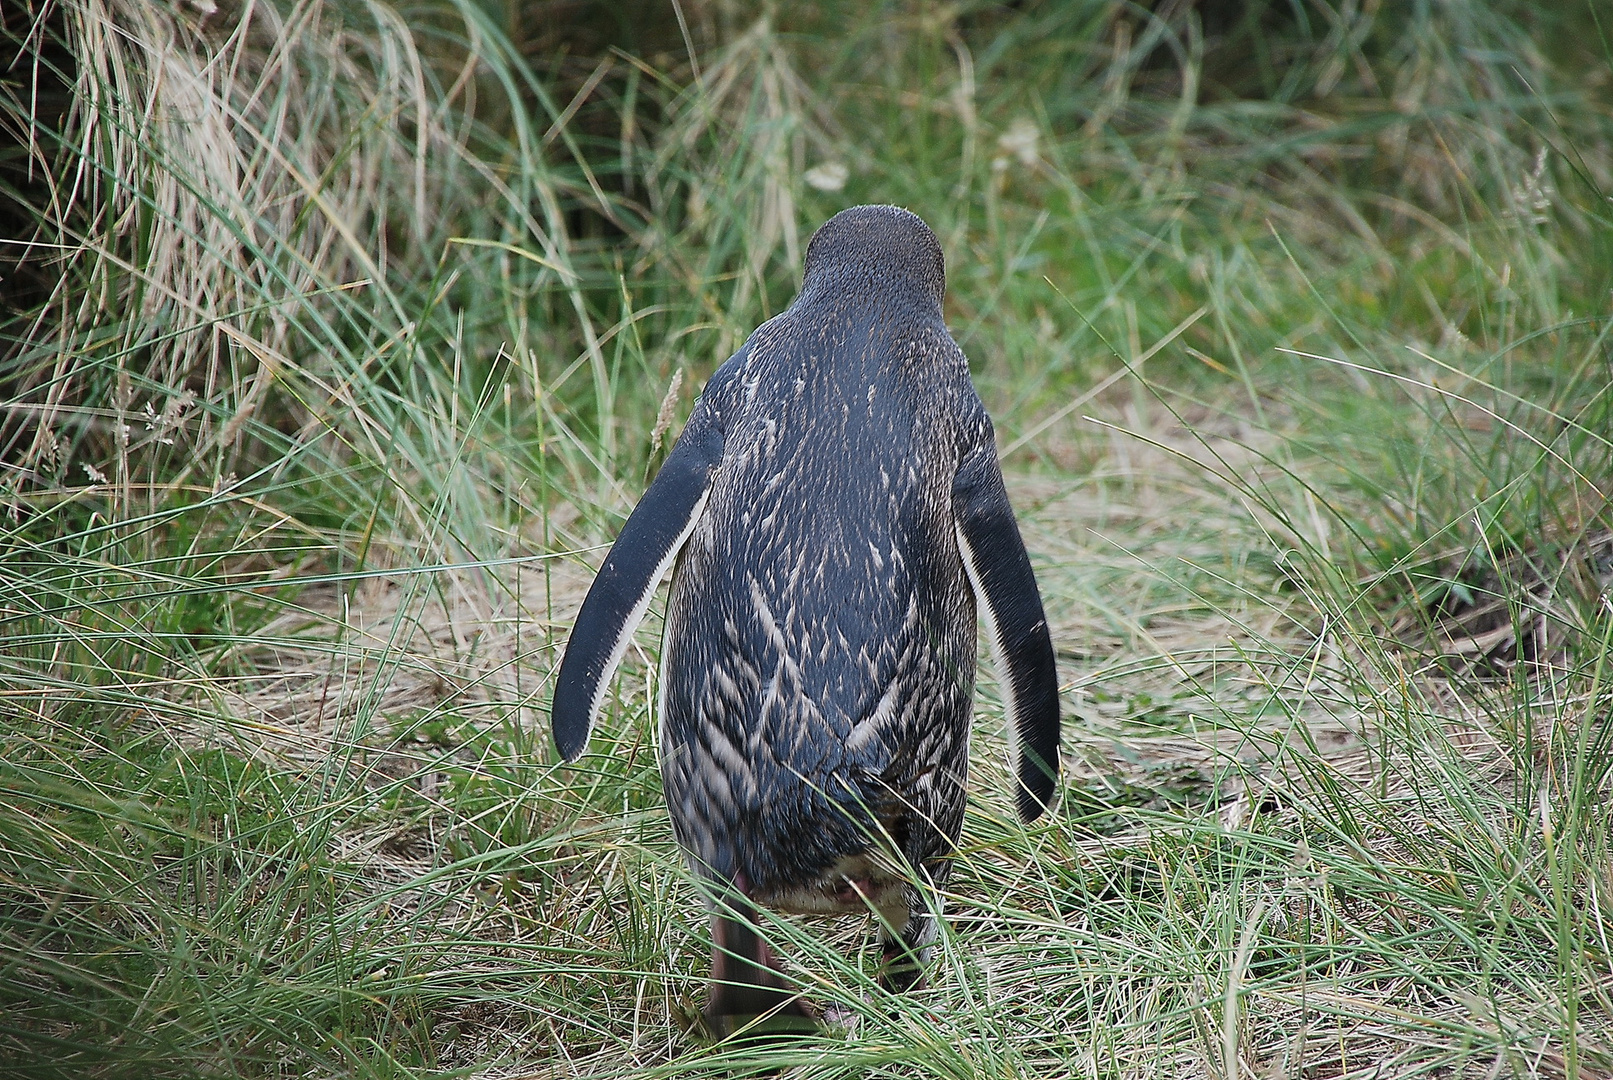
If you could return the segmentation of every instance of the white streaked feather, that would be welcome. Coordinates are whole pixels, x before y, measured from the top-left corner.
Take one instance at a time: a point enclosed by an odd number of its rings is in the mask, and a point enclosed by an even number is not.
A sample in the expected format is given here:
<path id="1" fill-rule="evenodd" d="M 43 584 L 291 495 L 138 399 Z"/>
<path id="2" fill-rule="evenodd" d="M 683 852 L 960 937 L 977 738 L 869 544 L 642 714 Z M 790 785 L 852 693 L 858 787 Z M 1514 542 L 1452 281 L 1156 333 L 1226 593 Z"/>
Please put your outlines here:
<path id="1" fill-rule="evenodd" d="M 894 678 L 887 687 L 872 713 L 852 727 L 845 741 L 845 748 L 848 752 L 859 753 L 874 739 L 882 734 L 882 729 L 890 723 L 896 712 L 898 683 Z"/>

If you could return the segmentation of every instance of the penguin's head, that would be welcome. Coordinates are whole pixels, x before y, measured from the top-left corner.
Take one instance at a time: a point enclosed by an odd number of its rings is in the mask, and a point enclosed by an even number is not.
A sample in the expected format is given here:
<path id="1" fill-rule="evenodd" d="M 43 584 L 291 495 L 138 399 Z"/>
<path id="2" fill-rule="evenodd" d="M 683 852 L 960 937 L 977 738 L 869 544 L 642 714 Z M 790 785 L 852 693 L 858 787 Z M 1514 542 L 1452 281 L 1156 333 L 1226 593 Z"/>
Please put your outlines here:
<path id="1" fill-rule="evenodd" d="M 862 205 L 843 210 L 824 223 L 813 236 L 806 252 L 803 292 L 835 283 L 900 282 L 919 289 L 939 306 L 945 291 L 944 257 L 937 237 L 921 218 L 907 210 L 889 205 Z"/>

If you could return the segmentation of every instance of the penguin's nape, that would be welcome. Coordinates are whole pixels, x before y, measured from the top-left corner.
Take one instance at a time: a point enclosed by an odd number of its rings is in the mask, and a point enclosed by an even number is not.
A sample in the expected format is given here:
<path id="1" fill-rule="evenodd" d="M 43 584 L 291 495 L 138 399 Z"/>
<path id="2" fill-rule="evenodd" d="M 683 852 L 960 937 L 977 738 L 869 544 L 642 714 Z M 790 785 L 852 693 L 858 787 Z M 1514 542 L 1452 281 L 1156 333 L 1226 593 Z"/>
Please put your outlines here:
<path id="1" fill-rule="evenodd" d="M 854 279 L 902 282 L 915 287 L 939 305 L 944 295 L 946 280 L 944 253 L 935 234 L 919 216 L 902 208 L 886 205 L 861 205 L 842 210 L 820 226 L 810 239 L 804 263 L 803 293 L 823 282 Z"/>

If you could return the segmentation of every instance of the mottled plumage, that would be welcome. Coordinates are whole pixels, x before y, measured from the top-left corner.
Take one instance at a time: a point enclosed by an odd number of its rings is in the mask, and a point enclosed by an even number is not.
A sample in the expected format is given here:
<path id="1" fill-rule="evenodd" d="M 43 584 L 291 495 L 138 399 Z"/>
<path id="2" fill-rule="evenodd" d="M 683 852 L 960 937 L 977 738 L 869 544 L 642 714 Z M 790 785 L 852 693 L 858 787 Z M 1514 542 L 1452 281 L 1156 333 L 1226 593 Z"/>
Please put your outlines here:
<path id="1" fill-rule="evenodd" d="M 802 912 L 880 912 L 887 924 L 888 983 L 913 983 L 935 931 L 922 886 L 943 884 L 963 814 L 978 600 L 1002 668 L 1017 745 L 1020 814 L 1033 819 L 1051 799 L 1057 765 L 1058 711 L 1053 655 L 1036 586 L 1002 483 L 990 423 L 941 315 L 945 270 L 938 241 L 918 217 L 895 207 L 855 207 L 836 215 L 812 238 L 801 293 L 787 311 L 762 325 L 711 378 L 667 461 L 619 536 L 582 607 L 560 672 L 553 705 L 556 743 L 569 760 L 581 753 L 608 680 L 661 575 L 678 559 L 667 615 L 660 710 L 661 767 L 673 828 L 695 871 L 710 882 L 716 919 L 712 1013 L 719 1017 L 797 1007 L 746 914 L 751 903 Z"/>

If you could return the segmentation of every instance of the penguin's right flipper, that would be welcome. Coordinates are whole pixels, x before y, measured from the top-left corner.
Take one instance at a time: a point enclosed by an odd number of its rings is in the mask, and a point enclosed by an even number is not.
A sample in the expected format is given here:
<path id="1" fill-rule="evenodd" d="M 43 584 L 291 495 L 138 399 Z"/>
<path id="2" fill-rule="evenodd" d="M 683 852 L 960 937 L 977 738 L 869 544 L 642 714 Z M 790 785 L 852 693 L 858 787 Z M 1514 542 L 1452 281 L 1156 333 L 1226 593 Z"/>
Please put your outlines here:
<path id="1" fill-rule="evenodd" d="M 1032 821 L 1052 803 L 1059 766 L 1060 718 L 1055 658 L 1037 584 L 1009 502 L 988 427 L 983 442 L 965 457 L 954 479 L 952 497 L 954 520 L 967 573 L 985 622 L 1002 683 L 1013 737 L 1018 785 L 1017 808 L 1023 821 Z"/>
<path id="2" fill-rule="evenodd" d="M 576 619 L 557 678 L 551 713 L 555 743 L 565 761 L 573 761 L 582 753 L 599 710 L 607 686 L 653 596 L 655 588 L 700 520 L 713 474 L 722 456 L 725 436 L 711 408 L 702 399 L 656 477 L 624 525 L 591 586 Z"/>

